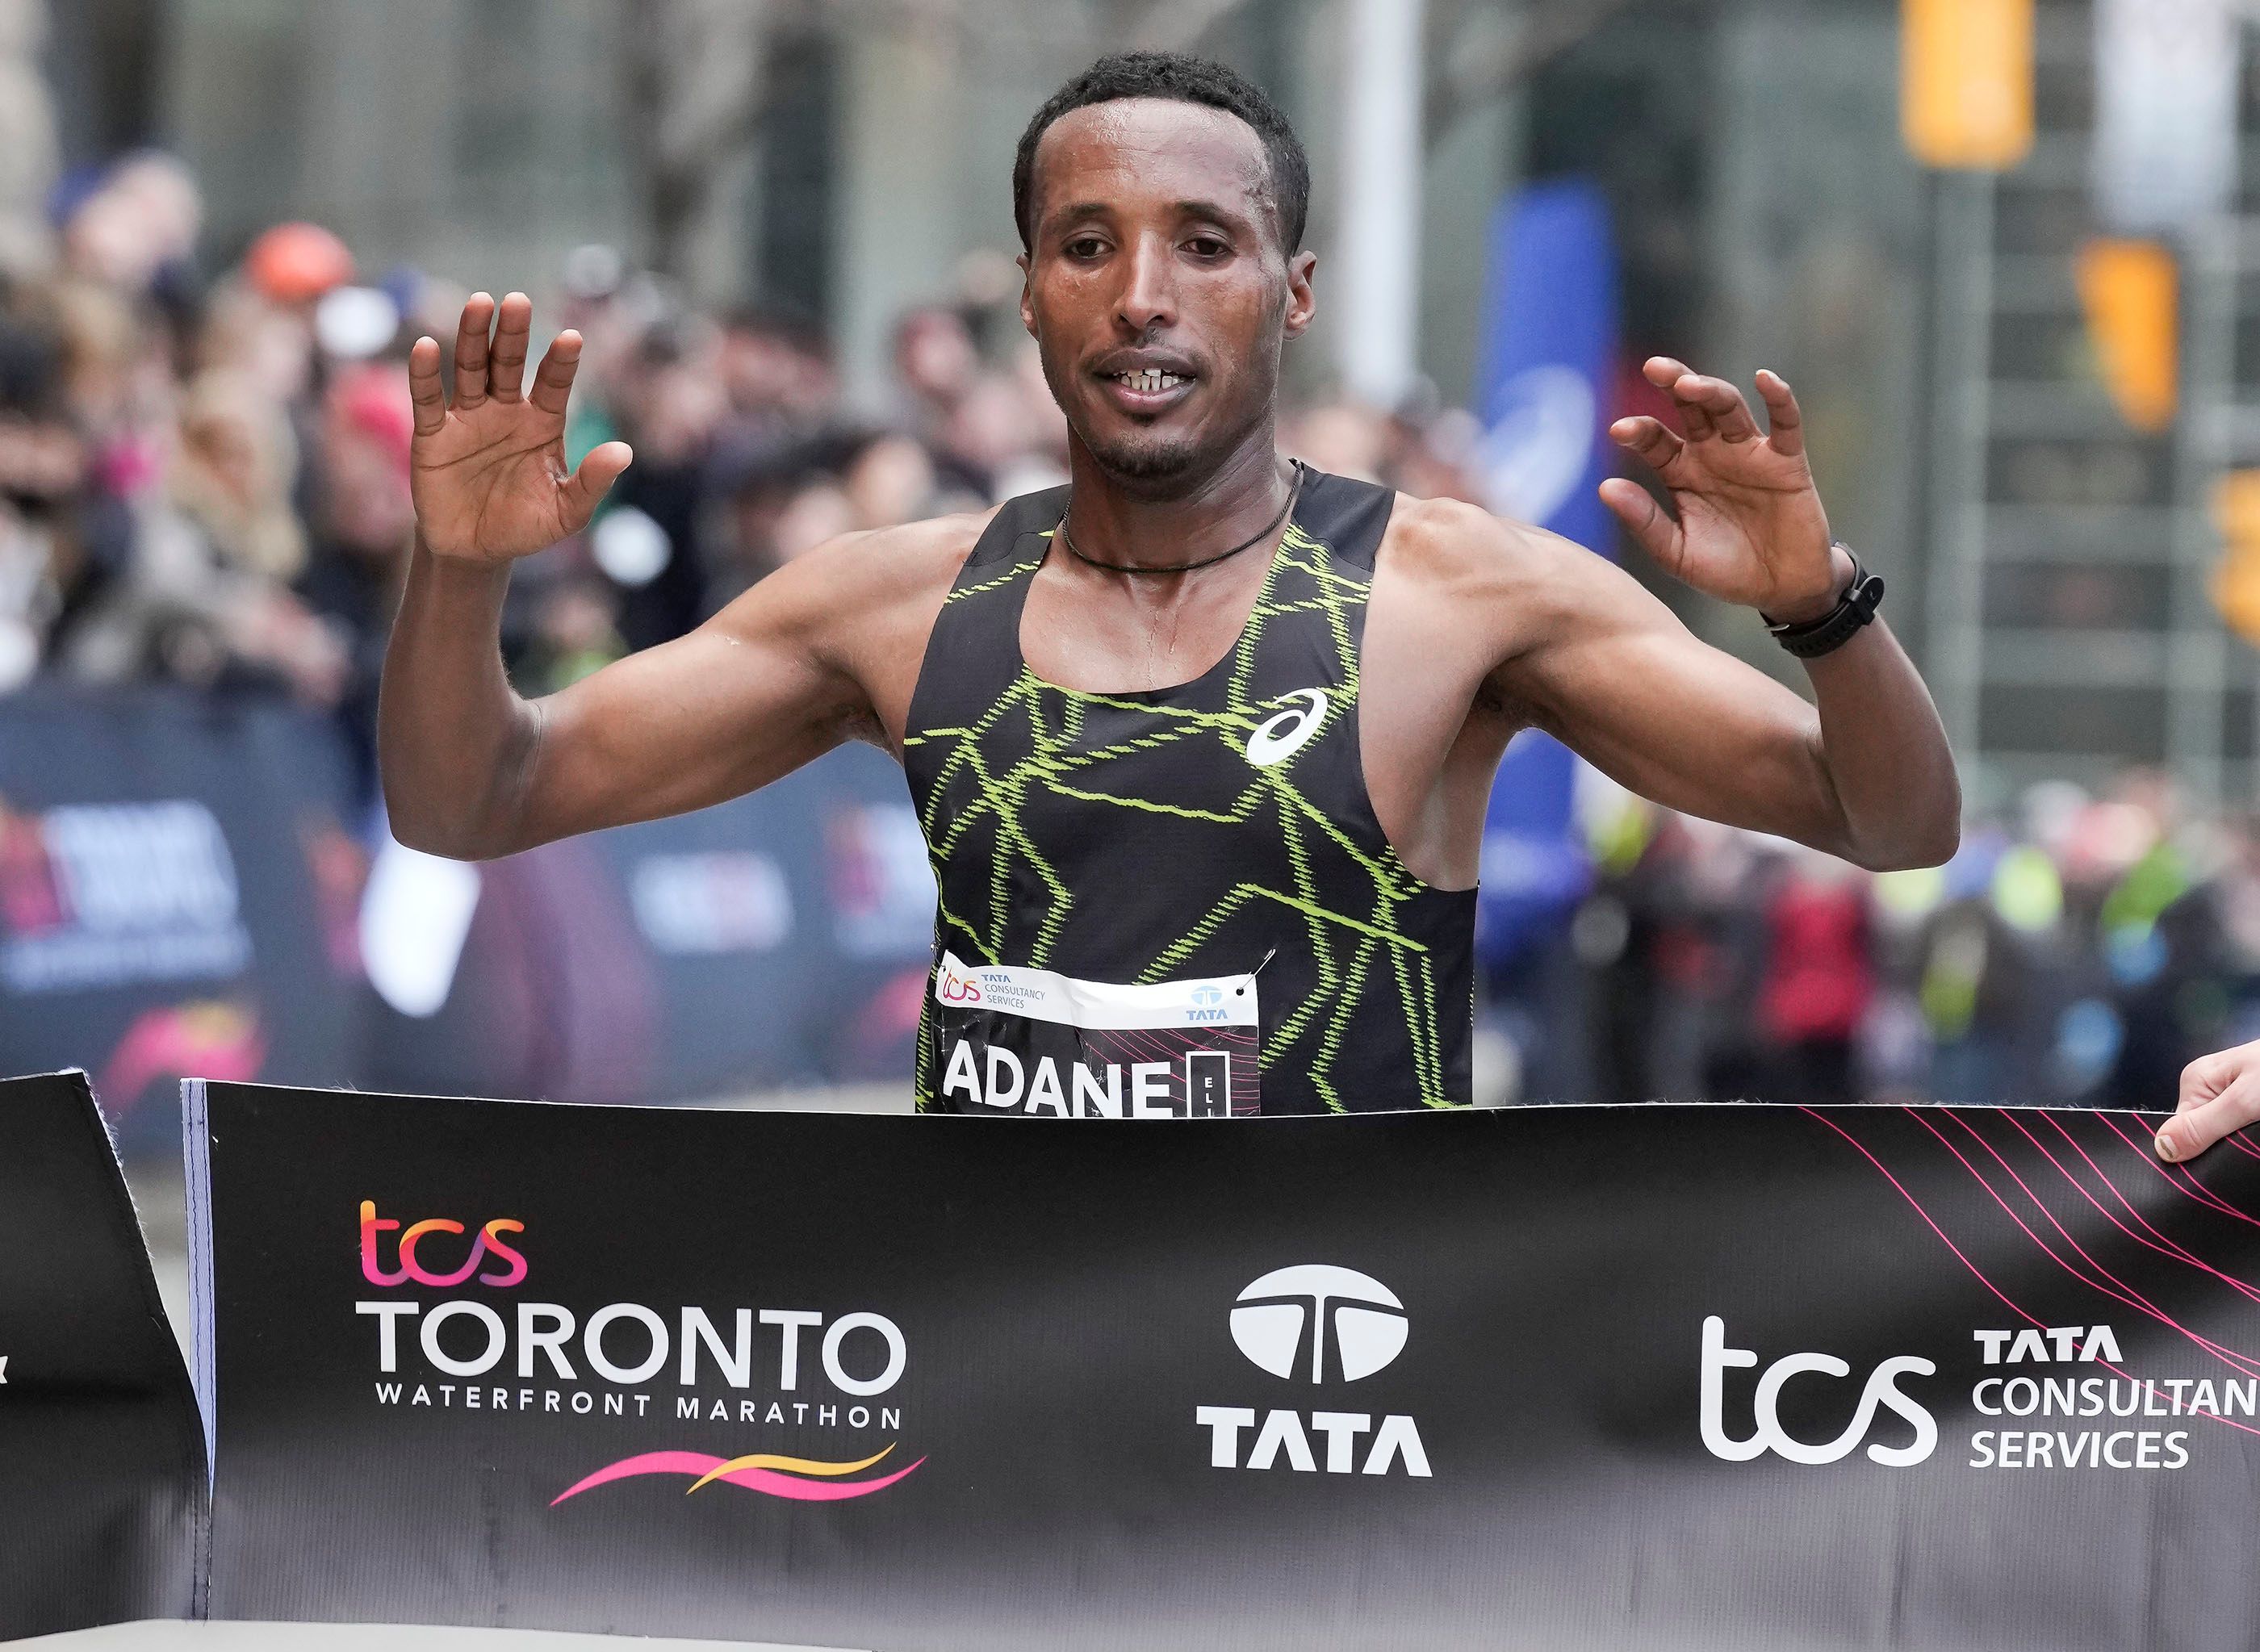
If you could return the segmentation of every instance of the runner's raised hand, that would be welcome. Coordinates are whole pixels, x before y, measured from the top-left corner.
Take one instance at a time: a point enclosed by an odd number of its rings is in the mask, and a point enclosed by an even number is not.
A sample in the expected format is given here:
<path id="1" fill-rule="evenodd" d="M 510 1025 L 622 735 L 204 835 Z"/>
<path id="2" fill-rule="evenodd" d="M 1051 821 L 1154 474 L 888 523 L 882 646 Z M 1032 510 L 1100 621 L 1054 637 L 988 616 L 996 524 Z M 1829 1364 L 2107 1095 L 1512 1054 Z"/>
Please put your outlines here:
<path id="1" fill-rule="evenodd" d="M 608 441 L 588 454 L 576 471 L 567 468 L 563 441 L 568 397 L 580 359 L 582 338 L 570 329 L 559 335 L 544 355 L 529 393 L 523 389 L 532 319 L 531 300 L 513 291 L 497 305 L 489 294 L 474 294 L 463 309 L 455 344 L 454 397 L 451 404 L 441 392 L 440 345 L 428 335 L 417 340 L 409 361 L 414 419 L 411 482 L 418 525 L 423 543 L 436 554 L 476 561 L 500 562 L 534 553 L 579 530 L 633 455 L 625 442 Z"/>
<path id="2" fill-rule="evenodd" d="M 1676 360 L 1656 356 L 1643 365 L 1648 381 L 1673 396 L 1685 426 L 1684 437 L 1649 416 L 1621 418 L 1610 428 L 1613 438 L 1651 465 L 1670 492 L 1678 519 L 1662 510 L 1646 490 L 1627 479 L 1613 478 L 1601 485 L 1602 498 L 1637 540 L 1673 575 L 1709 596 L 1760 610 L 1774 621 L 1803 622 L 1827 613 L 1850 576 L 1850 563 L 1832 552 L 1827 520 L 1806 462 L 1799 408 L 1789 385 L 1777 375 L 1761 371 L 1756 383 L 1768 409 L 1770 433 L 1761 433 L 1740 390 L 1724 380 L 1695 374 Z"/>

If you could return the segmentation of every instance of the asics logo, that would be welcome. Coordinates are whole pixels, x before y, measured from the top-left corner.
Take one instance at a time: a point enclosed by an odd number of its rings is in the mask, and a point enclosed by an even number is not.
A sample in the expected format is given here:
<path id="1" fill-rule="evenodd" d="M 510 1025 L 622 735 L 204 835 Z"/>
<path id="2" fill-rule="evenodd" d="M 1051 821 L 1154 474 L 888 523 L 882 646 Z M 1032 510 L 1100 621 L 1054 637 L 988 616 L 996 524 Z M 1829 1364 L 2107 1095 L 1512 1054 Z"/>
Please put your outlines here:
<path id="1" fill-rule="evenodd" d="M 1305 689 L 1280 697 L 1299 703 L 1269 718 L 1251 733 L 1244 751 L 1250 764 L 1261 768 L 1274 766 L 1286 760 L 1314 737 L 1323 724 L 1327 706 L 1326 693 L 1320 689 Z"/>

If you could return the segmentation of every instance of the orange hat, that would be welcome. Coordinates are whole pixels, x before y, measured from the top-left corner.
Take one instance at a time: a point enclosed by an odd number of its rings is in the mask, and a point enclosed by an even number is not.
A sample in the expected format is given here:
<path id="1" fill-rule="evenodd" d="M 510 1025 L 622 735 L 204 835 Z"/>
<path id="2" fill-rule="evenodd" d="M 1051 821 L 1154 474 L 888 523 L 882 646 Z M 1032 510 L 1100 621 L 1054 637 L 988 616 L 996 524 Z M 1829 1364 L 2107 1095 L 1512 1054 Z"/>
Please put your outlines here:
<path id="1" fill-rule="evenodd" d="M 353 279 L 355 263 L 345 244 L 330 231 L 306 222 L 281 224 L 263 232 L 253 243 L 244 260 L 244 270 L 252 285 L 266 297 L 281 304 L 305 303 Z"/>

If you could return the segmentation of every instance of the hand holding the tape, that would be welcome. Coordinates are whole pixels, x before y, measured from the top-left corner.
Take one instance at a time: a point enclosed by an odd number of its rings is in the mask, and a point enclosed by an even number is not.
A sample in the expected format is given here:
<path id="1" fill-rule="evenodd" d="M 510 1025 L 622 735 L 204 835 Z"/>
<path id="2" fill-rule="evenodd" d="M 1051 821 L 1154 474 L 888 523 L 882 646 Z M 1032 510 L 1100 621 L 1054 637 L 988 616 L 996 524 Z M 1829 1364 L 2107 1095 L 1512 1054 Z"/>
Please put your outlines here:
<path id="1" fill-rule="evenodd" d="M 2161 1158 L 2172 1162 L 2186 1161 L 2236 1131 L 2260 1121 L 2260 1040 L 2199 1058 L 2183 1070 L 2177 1115 L 2157 1132 L 2156 1148 Z"/>

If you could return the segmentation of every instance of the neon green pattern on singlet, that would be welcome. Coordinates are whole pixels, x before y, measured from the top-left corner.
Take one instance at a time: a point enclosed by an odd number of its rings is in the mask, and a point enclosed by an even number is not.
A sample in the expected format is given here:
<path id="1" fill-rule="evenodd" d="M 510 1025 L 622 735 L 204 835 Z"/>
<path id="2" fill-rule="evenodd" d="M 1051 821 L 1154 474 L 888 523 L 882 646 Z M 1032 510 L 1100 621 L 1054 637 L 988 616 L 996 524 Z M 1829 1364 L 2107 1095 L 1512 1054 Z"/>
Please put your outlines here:
<path id="1" fill-rule="evenodd" d="M 1329 1075 L 1344 1033 L 1377 968 L 1386 969 L 1404 1012 L 1418 1098 L 1427 1106 L 1449 1106 L 1437 1042 L 1438 990 L 1430 949 L 1401 928 L 1397 908 L 1427 888 L 1389 847 L 1370 853 L 1298 790 L 1283 767 L 1251 767 L 1248 783 L 1224 811 L 1191 808 L 1108 790 L 1109 760 L 1211 738 L 1226 742 L 1237 760 L 1254 731 L 1281 707 L 1255 701 L 1248 688 L 1265 624 L 1294 612 L 1323 614 L 1339 660 L 1340 682 L 1324 692 L 1328 720 L 1355 703 L 1359 664 L 1350 615 L 1369 598 L 1370 583 L 1334 564 L 1326 547 L 1291 524 L 1236 647 L 1223 711 L 1200 711 L 1066 689 L 1038 678 L 1025 666 L 991 709 L 969 727 L 929 727 L 906 735 L 905 747 L 947 747 L 921 821 L 937 875 L 974 828 L 993 820 L 996 838 L 987 912 L 952 910 L 945 893 L 939 915 L 941 945 L 963 947 L 988 963 L 1002 963 L 1013 862 L 1029 869 L 1049 896 L 1034 939 L 1014 963 L 1042 969 L 1076 898 L 1021 823 L 1023 801 L 1034 787 L 1077 801 L 1236 826 L 1275 808 L 1293 874 L 1292 888 L 1238 883 L 1137 974 L 1138 982 L 1167 980 L 1236 912 L 1250 902 L 1275 901 L 1301 916 L 1318 963 L 1318 985 L 1269 1033 L 1262 1058 L 1271 1064 L 1324 1018 L 1311 1070 L 1313 1087 L 1330 1109 L 1344 1110 Z M 1322 899 L 1310 848 L 1320 838 L 1330 842 L 1370 879 L 1370 909 L 1345 912 Z M 1115 744 L 1075 750 L 1090 706 L 1121 707 L 1143 714 L 1152 731 Z M 993 770 L 983 756 L 983 737 L 1010 718 L 1027 720 L 1029 754 Z M 974 599 L 1034 575 L 1041 559 L 1018 561 L 996 577 L 950 592 L 948 604 Z M 971 797 L 951 783 L 970 778 Z"/>

